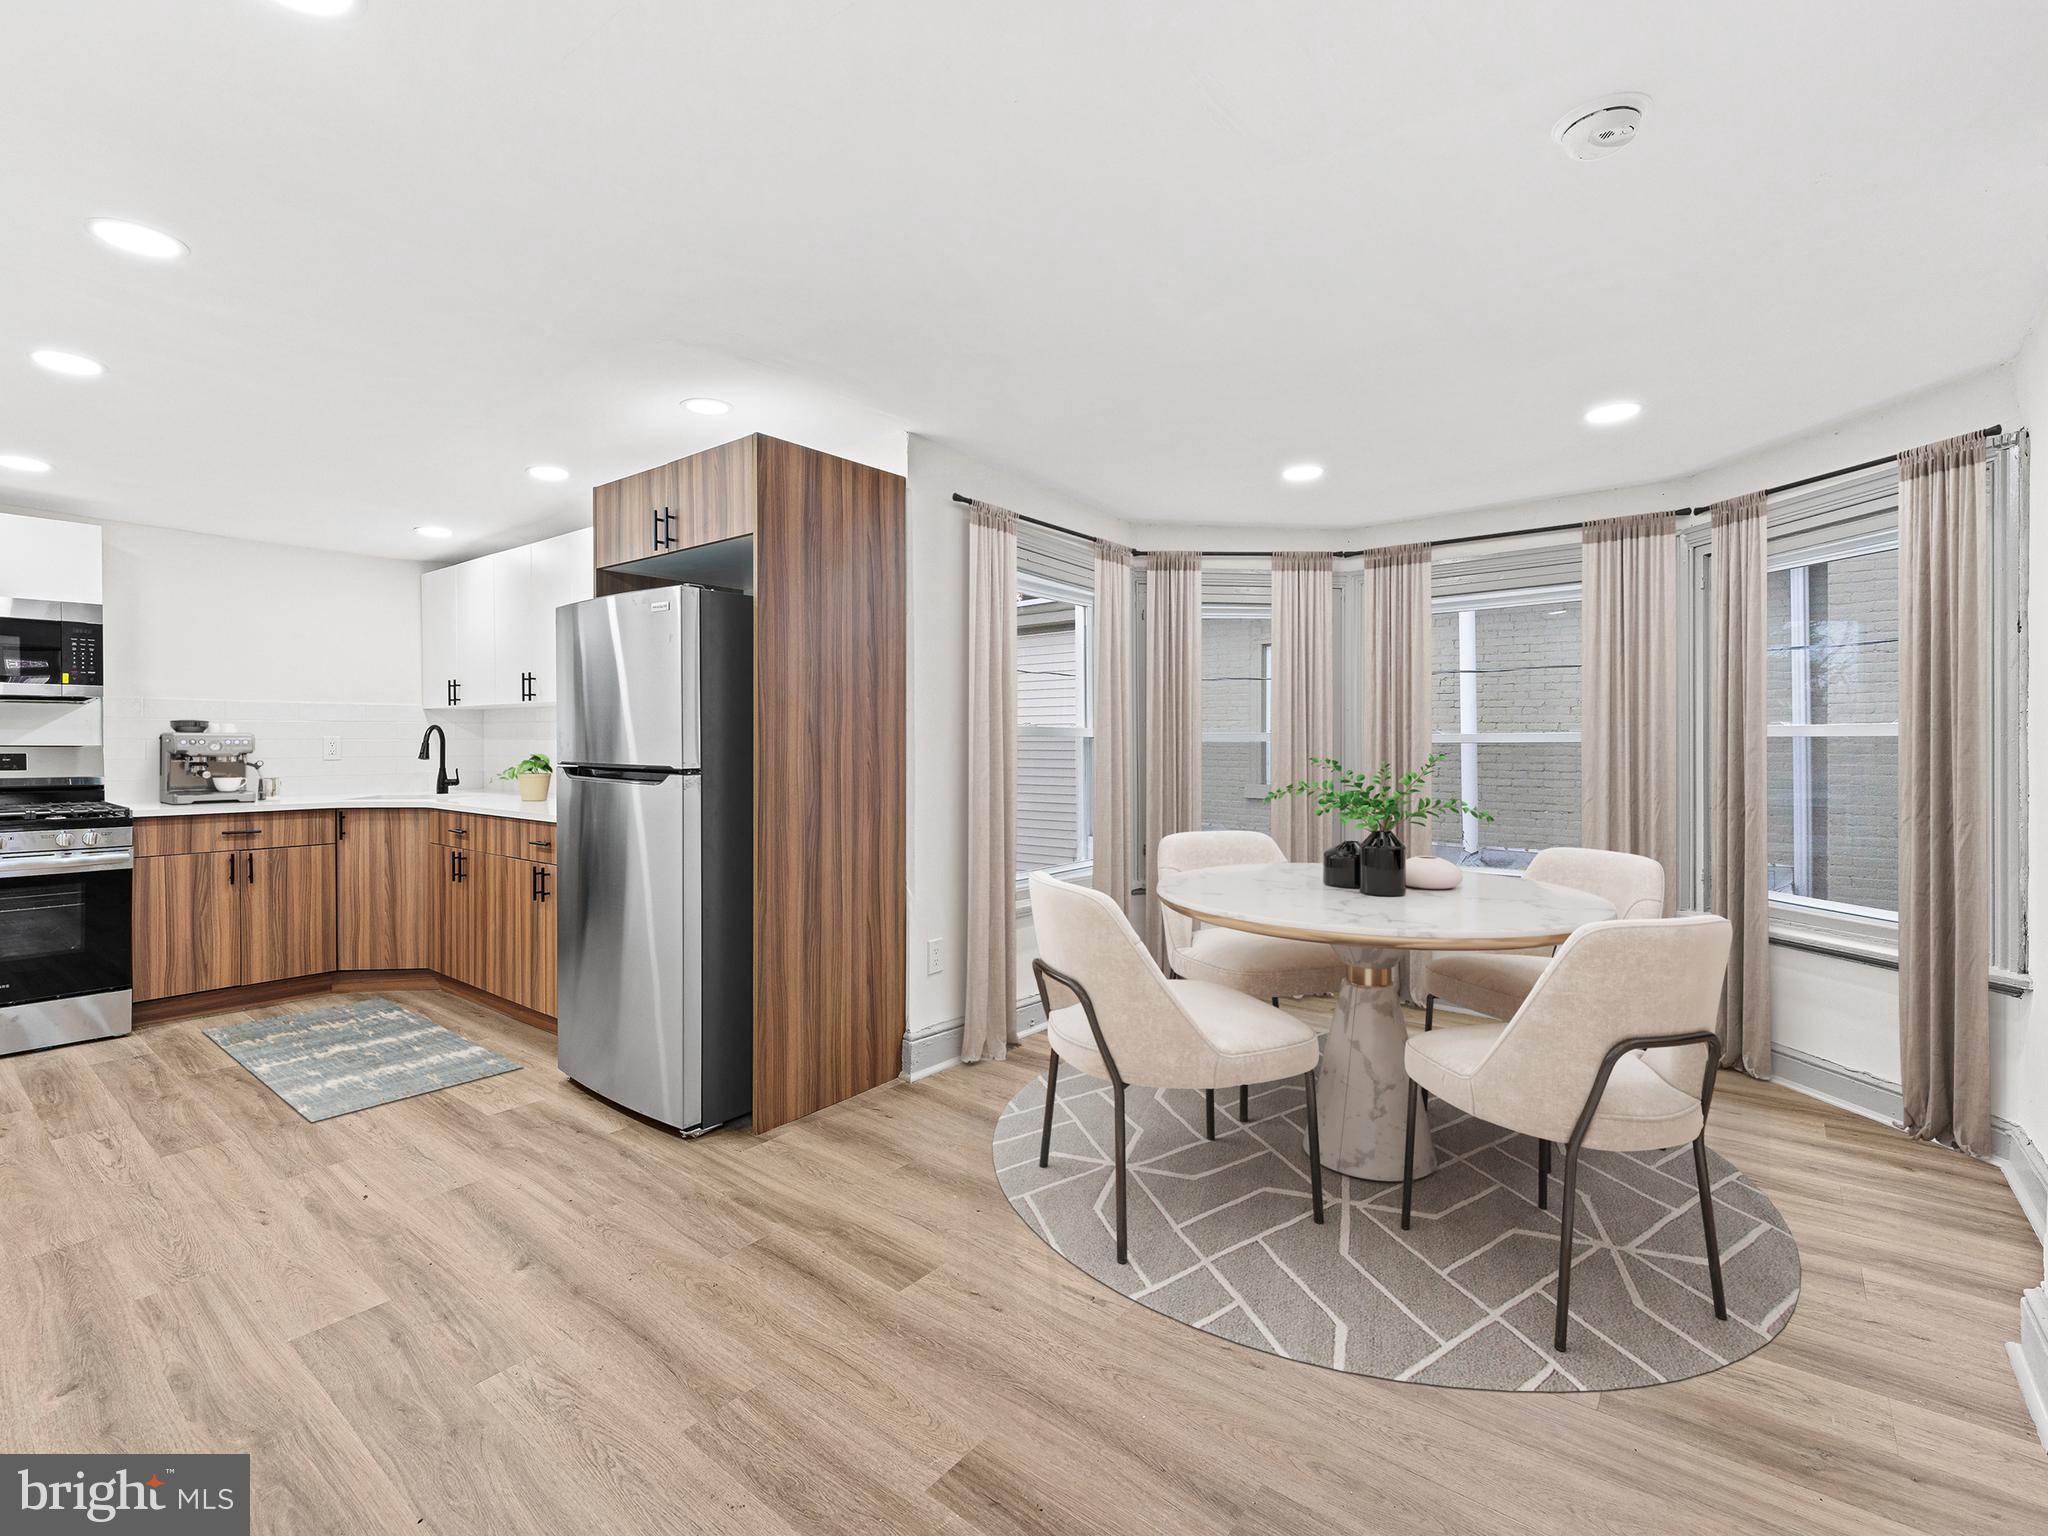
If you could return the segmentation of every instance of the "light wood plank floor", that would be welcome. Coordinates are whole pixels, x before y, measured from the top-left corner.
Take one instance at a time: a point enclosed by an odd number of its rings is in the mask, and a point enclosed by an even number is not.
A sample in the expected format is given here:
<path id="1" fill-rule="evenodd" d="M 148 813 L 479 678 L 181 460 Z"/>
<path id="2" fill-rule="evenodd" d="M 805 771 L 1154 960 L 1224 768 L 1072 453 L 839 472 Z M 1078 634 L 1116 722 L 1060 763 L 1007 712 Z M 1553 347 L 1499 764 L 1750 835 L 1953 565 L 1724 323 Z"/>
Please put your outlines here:
<path id="1" fill-rule="evenodd" d="M 990 1122 L 1045 1052 L 873 1093 L 766 1137 L 723 1133 L 689 1144 L 615 1113 L 559 1078 L 548 1037 L 466 1001 L 425 991 L 392 995 L 530 1069 L 311 1127 L 198 1033 L 207 1019 L 151 1027 L 128 1039 L 0 1062 L 0 1446 L 10 1450 L 251 1450 L 258 1529 L 275 1532 L 1155 1532 L 1186 1536 L 1277 1532 L 1974 1533 L 2048 1530 L 2048 1459 L 2030 1430 L 2003 1352 L 2022 1289 L 2040 1281 L 2040 1250 L 1997 1172 L 1772 1087 L 1726 1078 L 1715 1103 L 1714 1143 L 1761 1183 L 1791 1221 L 1805 1256 L 1805 1295 L 1784 1337 L 1735 1367 L 1676 1386 L 1597 1396 L 1509 1396 L 1398 1386 L 1285 1362 L 1186 1330 L 1091 1283 L 1031 1238 L 1000 1196 L 990 1169 Z"/>

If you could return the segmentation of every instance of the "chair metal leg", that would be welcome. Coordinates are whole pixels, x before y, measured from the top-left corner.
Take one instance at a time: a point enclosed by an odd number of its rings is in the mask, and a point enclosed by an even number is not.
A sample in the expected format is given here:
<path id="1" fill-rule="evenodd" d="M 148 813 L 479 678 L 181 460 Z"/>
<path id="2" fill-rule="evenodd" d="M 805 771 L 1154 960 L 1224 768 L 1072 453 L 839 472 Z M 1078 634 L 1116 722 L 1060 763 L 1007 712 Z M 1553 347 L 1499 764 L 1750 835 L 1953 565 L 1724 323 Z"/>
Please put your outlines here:
<path id="1" fill-rule="evenodd" d="M 1215 1120 L 1215 1093 L 1213 1089 L 1205 1090 L 1206 1138 L 1212 1141 L 1216 1139 Z"/>
<path id="2" fill-rule="evenodd" d="M 1705 1247 L 1707 1256 L 1715 1317 L 1726 1321 L 1727 1314 L 1718 1240 L 1704 1140 L 1704 1129 L 1693 1145 L 1694 1162 L 1703 1222 Z"/>
<path id="3" fill-rule="evenodd" d="M 1249 1085 L 1241 1085 L 1240 1088 L 1238 1113 L 1241 1124 L 1249 1124 Z"/>
<path id="4" fill-rule="evenodd" d="M 1041 1144 L 1040 1167 L 1049 1167 L 1050 1142 L 1054 1123 L 1055 1099 L 1059 1062 L 1057 1054 L 1052 1052 L 1049 1063 Z"/>
<path id="5" fill-rule="evenodd" d="M 1127 1125 L 1125 1115 L 1125 1087 L 1120 1083 L 1114 1086 L 1114 1107 L 1116 1122 L 1115 1191 L 1117 1246 L 1117 1261 L 1120 1265 L 1128 1263 L 1126 1175 L 1127 1149 Z"/>
<path id="6" fill-rule="evenodd" d="M 1576 1180 L 1581 1149 L 1576 1137 L 1566 1146 L 1559 1264 L 1554 1335 L 1554 1347 L 1560 1354 L 1567 1350 L 1567 1329 L 1575 1218 Z"/>
<path id="7" fill-rule="evenodd" d="M 1433 1015 L 1435 998 L 1433 994 L 1428 994 L 1425 1001 L 1425 1017 L 1423 1027 L 1425 1032 L 1433 1031 Z M 1428 1093 L 1424 1089 L 1421 1100 L 1422 1106 L 1426 1111 L 1429 1101 Z"/>
<path id="8" fill-rule="evenodd" d="M 1547 1138 L 1539 1139 L 1537 1188 L 1539 1209 L 1548 1209 L 1548 1188 L 1552 1157 L 1552 1145 Z"/>
<path id="9" fill-rule="evenodd" d="M 1324 1224 L 1324 1197 L 1321 1175 L 1319 1128 L 1316 1085 L 1316 1070 L 1312 1068 L 1304 1074 L 1306 1088 L 1307 1146 L 1314 1222 Z"/>
<path id="10" fill-rule="evenodd" d="M 1409 1229 L 1411 1223 L 1414 1151 L 1418 1095 L 1421 1091 L 1418 1083 L 1411 1079 L 1408 1086 L 1406 1127 L 1404 1142 L 1403 1181 L 1401 1225 L 1403 1230 Z"/>

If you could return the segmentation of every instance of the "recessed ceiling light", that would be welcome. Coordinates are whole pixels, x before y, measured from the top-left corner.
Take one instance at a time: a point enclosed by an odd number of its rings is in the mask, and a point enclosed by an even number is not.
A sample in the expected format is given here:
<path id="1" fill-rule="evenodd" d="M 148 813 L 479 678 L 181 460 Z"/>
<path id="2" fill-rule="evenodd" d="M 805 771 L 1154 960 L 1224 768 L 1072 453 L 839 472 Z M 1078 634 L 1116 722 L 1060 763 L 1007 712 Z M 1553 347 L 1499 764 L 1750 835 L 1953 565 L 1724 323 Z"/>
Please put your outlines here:
<path id="1" fill-rule="evenodd" d="M 697 414 L 712 415 L 726 414 L 730 409 L 730 405 L 726 402 L 712 398 L 697 397 L 685 399 L 682 403 L 685 408 Z"/>
<path id="2" fill-rule="evenodd" d="M 1615 401 L 1597 405 L 1587 410 L 1584 415 L 1585 422 L 1594 425 L 1613 425 L 1630 420 L 1640 414 L 1641 404 L 1630 401 Z"/>
<path id="3" fill-rule="evenodd" d="M 1310 483 L 1318 480 L 1324 475 L 1324 468 L 1320 464 L 1302 463 L 1285 467 L 1281 473 L 1282 479 L 1288 483 L 1301 484 Z"/>
<path id="4" fill-rule="evenodd" d="M 0 469 L 35 474 L 48 473 L 51 467 L 49 463 L 29 456 L 9 453 L 0 455 Z"/>
<path id="5" fill-rule="evenodd" d="M 431 539 L 445 539 L 452 536 L 452 532 L 449 528 L 437 525 L 421 525 L 415 527 L 414 532 L 419 536 Z"/>
<path id="6" fill-rule="evenodd" d="M 537 465 L 529 467 L 527 472 L 534 479 L 546 482 L 558 482 L 566 480 L 569 476 L 569 471 L 565 468 L 553 465 Z"/>
<path id="7" fill-rule="evenodd" d="M 82 355 L 53 349 L 40 349 L 31 353 L 31 360 L 48 371 L 72 377 L 97 377 L 105 372 L 104 366 L 95 360 Z"/>
<path id="8" fill-rule="evenodd" d="M 106 244 L 125 253 L 150 260 L 165 261 L 175 259 L 187 253 L 187 245 L 170 235 L 146 226 L 118 219 L 98 218 L 90 221 L 88 226 L 92 234 Z"/>
<path id="9" fill-rule="evenodd" d="M 346 13 L 354 8 L 355 0 L 276 0 L 289 9 L 310 16 L 325 19 L 334 18 Z"/>

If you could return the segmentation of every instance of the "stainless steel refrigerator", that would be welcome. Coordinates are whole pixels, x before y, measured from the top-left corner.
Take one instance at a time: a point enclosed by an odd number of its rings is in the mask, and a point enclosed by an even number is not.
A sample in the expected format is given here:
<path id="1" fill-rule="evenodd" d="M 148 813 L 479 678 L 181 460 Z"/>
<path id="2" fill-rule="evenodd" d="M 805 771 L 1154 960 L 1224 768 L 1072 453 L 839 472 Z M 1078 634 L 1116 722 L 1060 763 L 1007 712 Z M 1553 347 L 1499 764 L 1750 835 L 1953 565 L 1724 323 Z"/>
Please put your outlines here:
<path id="1" fill-rule="evenodd" d="M 558 1064 L 566 1076 L 628 1110 L 683 1131 L 706 1129 L 750 1113 L 752 1065 L 752 654 L 752 599 L 738 592 L 672 585 L 593 599 L 557 609 L 559 743 Z"/>

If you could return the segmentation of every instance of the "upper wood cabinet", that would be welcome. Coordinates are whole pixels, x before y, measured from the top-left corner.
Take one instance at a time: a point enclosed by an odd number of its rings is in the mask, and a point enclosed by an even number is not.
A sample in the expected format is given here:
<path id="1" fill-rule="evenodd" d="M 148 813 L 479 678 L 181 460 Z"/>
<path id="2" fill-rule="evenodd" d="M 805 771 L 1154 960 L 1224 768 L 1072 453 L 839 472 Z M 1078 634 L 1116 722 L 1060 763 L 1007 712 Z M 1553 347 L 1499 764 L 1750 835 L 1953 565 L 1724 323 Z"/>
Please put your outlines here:
<path id="1" fill-rule="evenodd" d="M 748 437 L 596 488 L 593 494 L 594 558 L 598 567 L 616 567 L 674 551 L 751 534 L 756 526 L 756 458 L 761 438 Z"/>
<path id="2" fill-rule="evenodd" d="M 421 577 L 421 704 L 430 709 L 520 706 L 555 702 L 555 609 L 592 595 L 593 531 L 578 531 L 426 573 Z"/>

